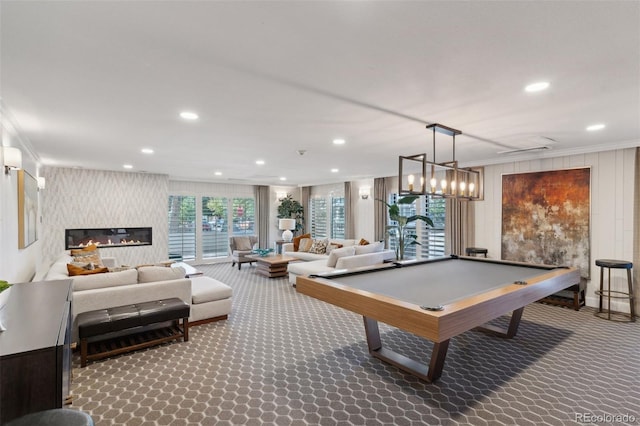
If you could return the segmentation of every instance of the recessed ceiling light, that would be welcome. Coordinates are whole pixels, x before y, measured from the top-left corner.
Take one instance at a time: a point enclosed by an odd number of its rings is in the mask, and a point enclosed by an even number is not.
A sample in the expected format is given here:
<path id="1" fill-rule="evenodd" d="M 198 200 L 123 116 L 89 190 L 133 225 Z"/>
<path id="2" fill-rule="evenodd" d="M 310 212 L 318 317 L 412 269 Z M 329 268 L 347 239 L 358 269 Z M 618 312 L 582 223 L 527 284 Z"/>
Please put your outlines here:
<path id="1" fill-rule="evenodd" d="M 336 168 L 332 168 L 334 169 L 331 169 L 332 174 L 333 173 L 336 173 L 340 170 Z"/>
<path id="2" fill-rule="evenodd" d="M 141 152 L 145 154 L 153 154 L 154 152 L 154 150 L 149 148 L 145 148 L 141 149 Z"/>
<path id="3" fill-rule="evenodd" d="M 600 123 L 598 124 L 594 124 L 587 127 L 586 128 L 587 131 L 595 131 L 604 129 L 606 127 L 605 124 Z"/>
<path id="4" fill-rule="evenodd" d="M 288 179 L 285 177 L 280 177 L 279 180 L 281 181 L 285 181 Z"/>
<path id="5" fill-rule="evenodd" d="M 334 139 L 333 142 L 333 144 L 337 145 L 341 145 L 345 144 L 345 140 L 343 139 Z"/>
<path id="6" fill-rule="evenodd" d="M 265 163 L 265 161 L 263 160 L 257 160 L 255 163 L 258 165 L 264 165 Z"/>
<path id="7" fill-rule="evenodd" d="M 546 82 L 538 82 L 527 85 L 524 90 L 527 92 L 536 92 L 541 91 L 547 89 L 550 85 L 550 83 Z"/>
<path id="8" fill-rule="evenodd" d="M 214 175 L 217 176 L 221 176 L 222 174 L 222 172 L 218 171 L 214 172 Z"/>
<path id="9" fill-rule="evenodd" d="M 195 112 L 184 111 L 180 113 L 180 117 L 187 120 L 195 120 L 199 118 L 198 114 L 194 113 Z"/>
<path id="10" fill-rule="evenodd" d="M 124 166 L 123 164 L 123 168 L 128 169 L 132 169 L 133 167 L 133 166 L 129 164 L 125 164 Z"/>

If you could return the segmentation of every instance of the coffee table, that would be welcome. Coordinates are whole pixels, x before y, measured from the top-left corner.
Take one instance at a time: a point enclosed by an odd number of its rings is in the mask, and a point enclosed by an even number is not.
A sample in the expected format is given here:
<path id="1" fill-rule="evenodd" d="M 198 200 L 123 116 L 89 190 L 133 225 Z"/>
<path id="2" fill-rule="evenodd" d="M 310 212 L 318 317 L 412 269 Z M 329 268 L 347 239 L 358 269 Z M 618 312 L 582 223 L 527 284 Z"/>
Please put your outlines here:
<path id="1" fill-rule="evenodd" d="M 274 255 L 262 256 L 257 255 L 245 256 L 256 260 L 257 264 L 256 269 L 256 273 L 272 278 L 277 277 L 282 277 L 287 275 L 287 267 L 288 263 L 299 259 L 287 255 L 278 254 Z"/>

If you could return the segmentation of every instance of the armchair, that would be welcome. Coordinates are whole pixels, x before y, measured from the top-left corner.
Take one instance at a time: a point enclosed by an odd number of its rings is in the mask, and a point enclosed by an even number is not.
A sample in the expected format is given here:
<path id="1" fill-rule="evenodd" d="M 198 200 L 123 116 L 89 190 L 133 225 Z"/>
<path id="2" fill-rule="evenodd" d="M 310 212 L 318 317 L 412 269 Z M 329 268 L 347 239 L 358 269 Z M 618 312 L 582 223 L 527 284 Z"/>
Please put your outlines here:
<path id="1" fill-rule="evenodd" d="M 251 254 L 254 246 L 258 241 L 258 236 L 233 236 L 229 238 L 229 244 L 232 261 L 232 266 L 233 268 L 237 262 L 240 271 L 242 263 L 251 263 L 256 262 L 257 259 L 245 257 Z"/>

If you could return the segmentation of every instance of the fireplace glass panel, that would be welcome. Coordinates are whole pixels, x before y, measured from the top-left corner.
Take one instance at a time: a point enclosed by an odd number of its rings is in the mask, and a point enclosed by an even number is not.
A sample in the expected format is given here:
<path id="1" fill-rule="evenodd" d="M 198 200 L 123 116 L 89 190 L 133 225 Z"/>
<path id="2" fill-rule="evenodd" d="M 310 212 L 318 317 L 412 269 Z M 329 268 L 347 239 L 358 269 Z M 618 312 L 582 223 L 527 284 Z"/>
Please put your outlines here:
<path id="1" fill-rule="evenodd" d="M 106 228 L 84 229 L 69 229 L 65 230 L 65 249 L 82 248 L 93 244 L 99 247 L 119 247 L 148 245 L 152 244 L 152 227 L 143 227 L 141 228 Z"/>

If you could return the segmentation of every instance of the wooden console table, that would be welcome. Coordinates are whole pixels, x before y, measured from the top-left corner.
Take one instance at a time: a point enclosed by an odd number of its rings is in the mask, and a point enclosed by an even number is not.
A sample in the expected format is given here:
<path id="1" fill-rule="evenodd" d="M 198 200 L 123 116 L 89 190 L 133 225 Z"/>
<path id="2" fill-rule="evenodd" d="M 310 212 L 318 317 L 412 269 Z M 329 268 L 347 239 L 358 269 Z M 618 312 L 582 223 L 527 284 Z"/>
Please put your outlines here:
<path id="1" fill-rule="evenodd" d="M 43 282 L 23 283 L 13 285 L 3 316 L 7 330 L 0 333 L 0 424 L 32 412 L 55 408 L 61 408 L 70 391 L 71 368 L 71 352 L 70 348 L 72 309 L 72 289 L 71 280 L 60 280 Z"/>

